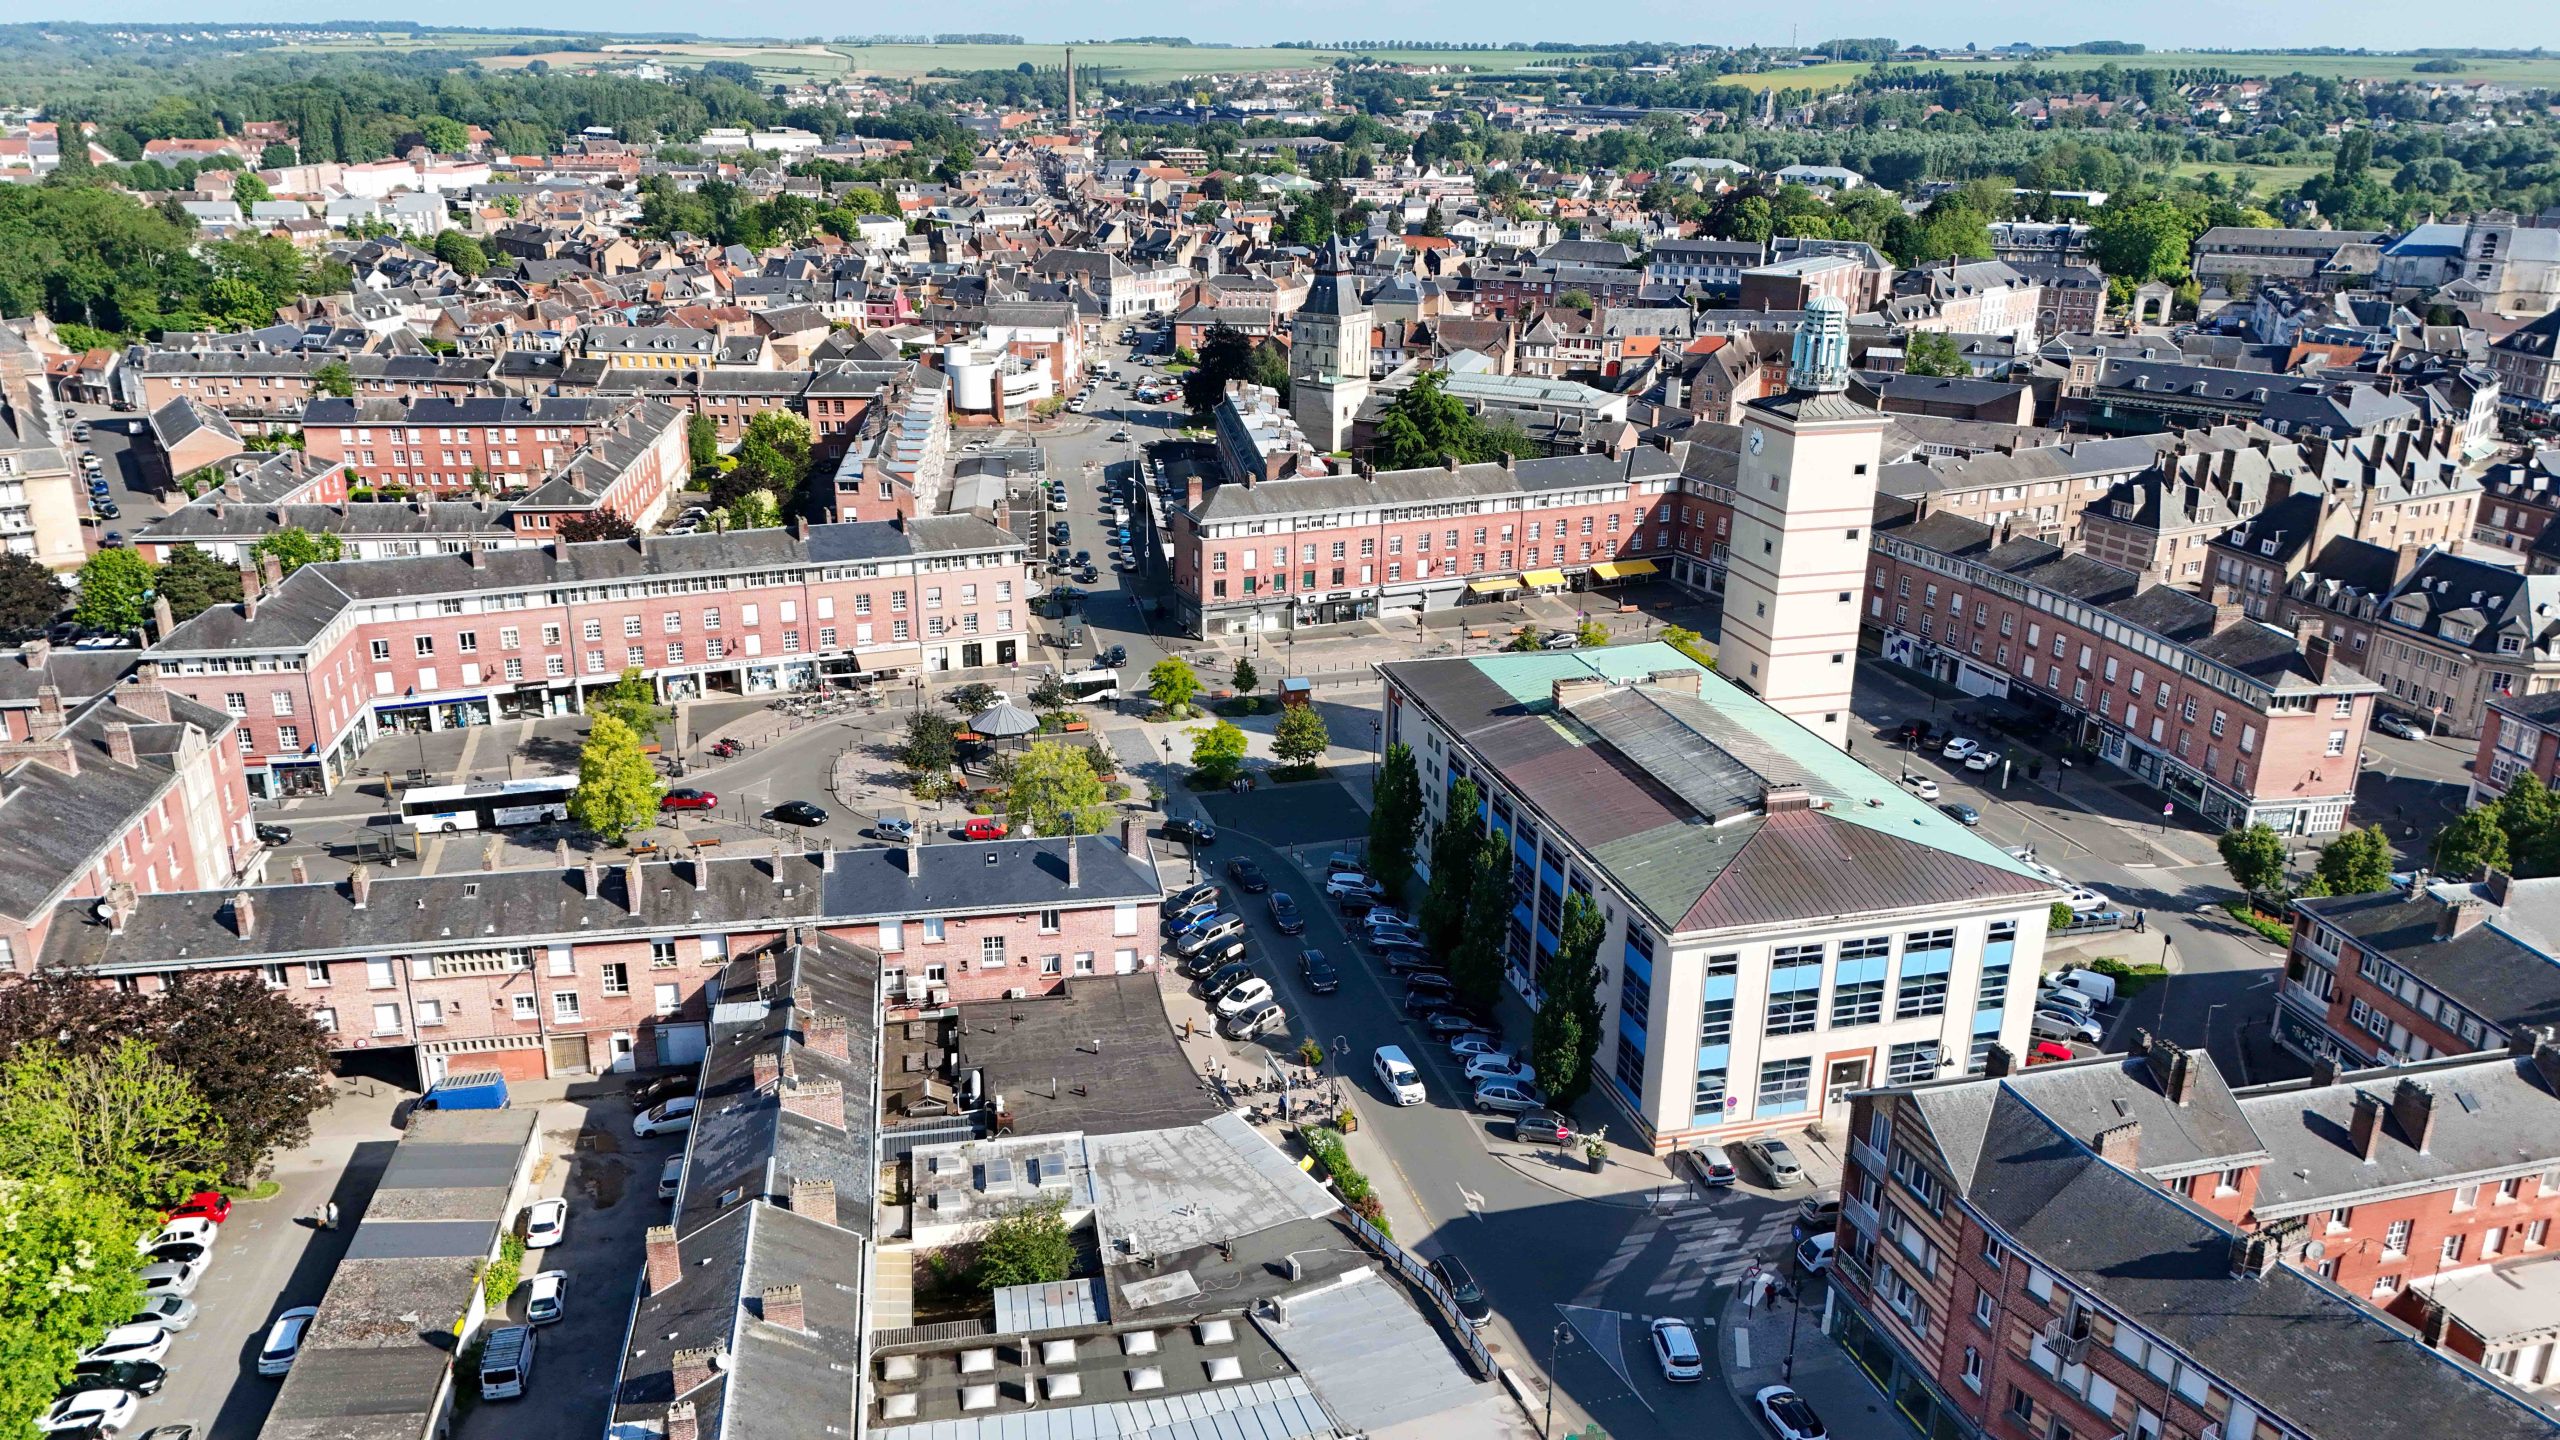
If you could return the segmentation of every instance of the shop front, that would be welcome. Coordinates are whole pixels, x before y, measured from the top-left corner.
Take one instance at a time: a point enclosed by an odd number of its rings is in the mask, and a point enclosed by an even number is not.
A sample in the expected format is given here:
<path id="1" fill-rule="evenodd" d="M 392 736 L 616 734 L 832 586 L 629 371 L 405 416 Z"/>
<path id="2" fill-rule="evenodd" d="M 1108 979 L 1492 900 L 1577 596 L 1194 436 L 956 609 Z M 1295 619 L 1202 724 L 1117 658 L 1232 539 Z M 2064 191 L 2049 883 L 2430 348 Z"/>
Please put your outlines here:
<path id="1" fill-rule="evenodd" d="M 1845 1288 L 1834 1285 L 1826 1329 L 1874 1383 L 1899 1414 L 1926 1440 L 1976 1440 L 1985 1433 L 1969 1421 L 1938 1388 L 1924 1367 L 1913 1362 L 1849 1296 Z"/>

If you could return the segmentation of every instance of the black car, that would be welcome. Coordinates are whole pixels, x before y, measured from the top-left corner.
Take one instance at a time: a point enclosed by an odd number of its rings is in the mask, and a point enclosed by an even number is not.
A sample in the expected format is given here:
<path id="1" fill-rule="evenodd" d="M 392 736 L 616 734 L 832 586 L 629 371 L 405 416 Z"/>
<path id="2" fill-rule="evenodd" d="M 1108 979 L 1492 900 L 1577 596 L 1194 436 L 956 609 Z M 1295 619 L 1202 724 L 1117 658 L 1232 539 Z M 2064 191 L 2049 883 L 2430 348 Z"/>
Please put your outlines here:
<path id="1" fill-rule="evenodd" d="M 1166 839 L 1197 846 L 1214 845 L 1218 831 L 1213 824 L 1205 820 L 1191 820 L 1177 817 L 1166 821 L 1163 827 L 1163 833 Z"/>
<path id="2" fill-rule="evenodd" d="M 1098 583 L 1100 579 L 1100 571 L 1088 562 L 1075 572 L 1076 578 L 1082 583 L 1089 585 Z"/>
<path id="3" fill-rule="evenodd" d="M 1073 561 L 1080 566 L 1090 567 L 1091 553 L 1085 550 L 1077 550 L 1072 557 Z"/>
<path id="4" fill-rule="evenodd" d="M 1453 1255 L 1444 1255 L 1430 1260 L 1430 1267 L 1434 1275 L 1449 1290 L 1454 1307 L 1469 1320 L 1481 1324 L 1491 1317 L 1490 1304 L 1482 1289 L 1463 1262 Z"/>
<path id="5" fill-rule="evenodd" d="M 209 1255 L 211 1247 L 194 1241 L 173 1241 L 153 1247 L 147 1254 L 144 1264 L 170 1263 L 192 1265 L 204 1263 Z"/>
<path id="6" fill-rule="evenodd" d="M 119 518 L 121 513 L 120 507 L 114 500 L 102 497 L 93 500 L 93 511 L 99 516 L 110 519 Z"/>
<path id="7" fill-rule="evenodd" d="M 1283 935 L 1302 935 L 1306 928 L 1306 921 L 1294 898 L 1286 892 L 1273 891 L 1268 897 L 1267 904 L 1272 925 Z"/>
<path id="8" fill-rule="evenodd" d="M 1239 857 L 1229 861 L 1225 871 L 1245 894 L 1267 894 L 1271 888 L 1268 878 L 1252 860 Z"/>
<path id="9" fill-rule="evenodd" d="M 272 847 L 280 847 L 291 843 L 293 833 L 290 827 L 281 824 L 259 823 L 254 828 L 256 837 L 259 843 Z"/>
<path id="10" fill-rule="evenodd" d="M 1425 991 L 1408 993 L 1403 1002 L 1402 1011 L 1408 1018 L 1418 1021 L 1426 1021 L 1434 1016 L 1454 1011 L 1455 999 L 1449 994 Z"/>
<path id="11" fill-rule="evenodd" d="M 1309 990 L 1317 994 L 1331 994 L 1339 990 L 1340 980 L 1338 972 L 1321 950 L 1311 948 L 1301 952 L 1302 976 Z"/>
<path id="12" fill-rule="evenodd" d="M 768 812 L 769 818 L 795 826 L 812 827 L 825 824 L 829 818 L 828 811 L 815 803 L 804 800 L 796 800 L 783 803 Z"/>
<path id="13" fill-rule="evenodd" d="M 154 1362 L 98 1360 L 83 1362 L 75 1366 L 70 1383 L 64 1387 L 62 1394 L 68 1395 L 87 1390 L 108 1389 L 125 1391 L 141 1397 L 149 1397 L 159 1392 L 165 1384 L 167 1372 L 164 1366 Z"/>
<path id="14" fill-rule="evenodd" d="M 1201 992 L 1204 999 L 1214 1002 L 1226 993 L 1253 976 L 1252 967 L 1240 962 L 1229 965 L 1210 975 L 1201 983 Z"/>
<path id="15" fill-rule="evenodd" d="M 1112 645 L 1097 655 L 1097 663 L 1104 668 L 1119 668 L 1127 663 L 1128 655 L 1124 646 Z"/>
<path id="16" fill-rule="evenodd" d="M 647 1109 L 667 1100 L 695 1094 L 699 1083 L 699 1071 L 686 1069 L 637 1078 L 626 1084 L 627 1095 L 638 1108 Z"/>

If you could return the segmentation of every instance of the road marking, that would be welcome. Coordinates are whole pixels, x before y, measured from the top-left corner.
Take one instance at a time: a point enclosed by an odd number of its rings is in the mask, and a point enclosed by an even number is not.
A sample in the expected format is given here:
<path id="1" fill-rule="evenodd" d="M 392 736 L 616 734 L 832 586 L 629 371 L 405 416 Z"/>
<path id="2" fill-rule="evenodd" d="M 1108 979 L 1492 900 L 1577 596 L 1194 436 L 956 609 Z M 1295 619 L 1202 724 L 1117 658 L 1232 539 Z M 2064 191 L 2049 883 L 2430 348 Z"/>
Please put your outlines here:
<path id="1" fill-rule="evenodd" d="M 1751 1366 L 1750 1345 L 1750 1335 L 1747 1328 L 1738 1328 L 1734 1338 L 1736 1368 L 1745 1370 Z"/>
<path id="2" fill-rule="evenodd" d="M 1457 1189 L 1468 1212 L 1480 1220 L 1486 1203 L 1479 1193 L 1470 1190 L 1459 1184 Z"/>

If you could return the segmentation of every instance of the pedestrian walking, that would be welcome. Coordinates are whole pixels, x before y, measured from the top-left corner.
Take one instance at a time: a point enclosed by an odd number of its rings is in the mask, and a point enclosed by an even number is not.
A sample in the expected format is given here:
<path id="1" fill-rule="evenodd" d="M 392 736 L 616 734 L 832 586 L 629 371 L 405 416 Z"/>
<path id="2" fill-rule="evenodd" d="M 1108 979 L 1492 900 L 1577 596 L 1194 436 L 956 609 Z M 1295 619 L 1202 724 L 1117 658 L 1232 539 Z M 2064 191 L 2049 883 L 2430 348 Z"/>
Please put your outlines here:
<path id="1" fill-rule="evenodd" d="M 2137 909 L 2136 924 L 2135 928 L 2137 933 L 2147 933 L 2147 912 Z"/>

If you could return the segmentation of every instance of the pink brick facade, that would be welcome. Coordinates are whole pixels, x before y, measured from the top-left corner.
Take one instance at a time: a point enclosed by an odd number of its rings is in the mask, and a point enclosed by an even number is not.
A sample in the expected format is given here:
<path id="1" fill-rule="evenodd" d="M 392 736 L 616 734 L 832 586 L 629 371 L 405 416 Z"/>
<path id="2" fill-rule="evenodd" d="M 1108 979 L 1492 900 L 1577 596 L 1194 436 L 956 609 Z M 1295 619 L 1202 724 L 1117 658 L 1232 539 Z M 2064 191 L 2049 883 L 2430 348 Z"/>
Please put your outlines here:
<path id="1" fill-rule="evenodd" d="M 313 458 L 350 467 L 370 486 L 393 485 L 443 498 L 468 497 L 475 490 L 514 489 L 548 475 L 591 440 L 596 427 L 587 423 L 547 424 L 536 422 L 519 425 L 428 426 L 370 421 L 309 427 L 304 431 L 308 452 Z"/>

